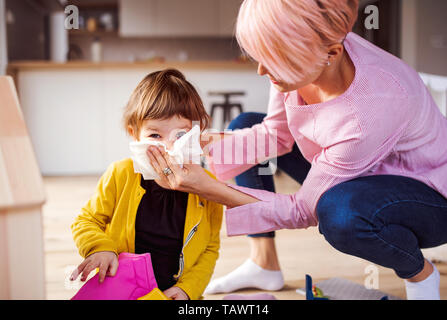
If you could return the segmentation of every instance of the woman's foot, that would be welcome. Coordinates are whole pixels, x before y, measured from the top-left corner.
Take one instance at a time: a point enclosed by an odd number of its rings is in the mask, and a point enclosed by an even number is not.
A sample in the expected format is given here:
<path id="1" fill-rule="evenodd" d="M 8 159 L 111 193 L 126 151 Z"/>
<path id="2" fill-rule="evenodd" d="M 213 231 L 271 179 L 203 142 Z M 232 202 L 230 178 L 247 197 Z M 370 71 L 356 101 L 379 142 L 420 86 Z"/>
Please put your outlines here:
<path id="1" fill-rule="evenodd" d="M 440 293 L 439 288 L 440 280 L 440 276 L 439 272 L 436 267 L 427 260 L 425 261 L 424 269 L 418 274 L 410 279 L 404 280 L 406 289 L 407 296 L 407 300 L 440 300 Z"/>
<path id="2" fill-rule="evenodd" d="M 246 260 L 243 264 L 227 275 L 212 281 L 210 283 L 205 291 L 206 294 L 227 293 L 246 288 L 257 288 L 262 290 L 275 291 L 282 289 L 284 285 L 284 279 L 279 265 L 274 238 L 270 237 L 250 237 L 250 258 Z"/>
<path id="3" fill-rule="evenodd" d="M 250 259 L 247 259 L 243 264 L 225 276 L 211 281 L 205 291 L 205 294 L 227 293 L 246 288 L 255 288 L 270 291 L 276 291 L 282 289 L 284 285 L 284 281 L 282 273 L 280 270 L 267 270 L 262 268 Z"/>
<path id="4" fill-rule="evenodd" d="M 252 261 L 263 269 L 273 271 L 280 271 L 280 267 L 275 244 L 275 237 L 249 237 L 250 249 L 250 258 Z"/>

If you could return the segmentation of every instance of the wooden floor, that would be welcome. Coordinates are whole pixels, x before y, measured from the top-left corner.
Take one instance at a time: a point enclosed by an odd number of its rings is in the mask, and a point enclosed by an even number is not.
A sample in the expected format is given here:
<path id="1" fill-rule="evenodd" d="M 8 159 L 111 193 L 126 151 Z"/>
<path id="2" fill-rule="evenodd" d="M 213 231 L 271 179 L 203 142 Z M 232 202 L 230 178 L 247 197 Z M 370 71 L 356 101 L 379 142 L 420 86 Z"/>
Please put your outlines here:
<path id="1" fill-rule="evenodd" d="M 98 179 L 94 177 L 44 177 L 47 201 L 43 209 L 44 221 L 46 281 L 47 299 L 70 299 L 75 293 L 80 284 L 68 281 L 68 277 L 72 269 L 82 261 L 73 242 L 70 229 L 70 225 L 81 208 L 93 193 Z M 367 278 L 370 262 L 338 252 L 329 245 L 319 233 L 317 228 L 311 228 L 304 230 L 282 230 L 277 233 L 276 241 L 280 262 L 284 275 L 286 284 L 282 291 L 271 292 L 277 299 L 298 300 L 305 299 L 302 295 L 296 293 L 295 289 L 304 287 L 304 280 L 305 274 L 310 274 L 315 282 L 333 277 L 340 277 L 364 284 Z M 245 236 L 237 237 L 226 237 L 225 222 L 221 234 L 221 250 L 213 278 L 224 275 L 238 266 L 246 259 L 249 251 L 248 242 Z M 396 276 L 392 270 L 377 266 L 379 273 L 379 290 L 405 299 L 404 282 Z M 294 193 L 300 186 L 285 175 L 275 176 L 277 192 L 284 193 Z M 436 264 L 441 274 L 441 299 L 447 299 L 447 264 Z M 222 299 L 224 295 L 206 295 L 204 299 Z M 242 294 L 255 293 L 260 292 L 255 290 L 243 290 L 238 292 Z"/>

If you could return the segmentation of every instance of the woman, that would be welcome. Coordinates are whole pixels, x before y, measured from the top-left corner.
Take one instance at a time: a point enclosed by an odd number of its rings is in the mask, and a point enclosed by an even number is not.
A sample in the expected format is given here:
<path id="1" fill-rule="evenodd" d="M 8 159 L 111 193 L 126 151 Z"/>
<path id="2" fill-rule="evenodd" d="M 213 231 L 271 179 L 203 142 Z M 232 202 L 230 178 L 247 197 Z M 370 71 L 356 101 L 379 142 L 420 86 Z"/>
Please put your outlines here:
<path id="1" fill-rule="evenodd" d="M 258 73 L 269 77 L 272 83 L 267 115 L 260 124 L 233 132 L 231 136 L 210 147 L 211 167 L 220 180 L 225 180 L 238 175 L 264 160 L 289 153 L 295 143 L 303 157 L 311 164 L 300 190 L 291 196 L 214 181 L 195 166 L 189 164 L 181 168 L 160 150 L 152 149 L 147 151 L 154 167 L 161 173 L 167 166 L 173 171 L 158 182 L 166 187 L 191 192 L 227 206 L 226 214 L 227 232 L 231 235 L 263 233 L 285 228 L 305 228 L 317 225 L 327 241 L 336 249 L 394 270 L 404 280 L 408 299 L 439 299 L 439 271 L 422 256 L 421 248 L 437 246 L 447 242 L 447 148 L 447 121 L 441 114 L 417 73 L 400 60 L 352 33 L 358 7 L 358 0 L 245 0 L 239 12 L 236 34 L 241 47 L 258 63 Z M 250 151 L 252 145 L 256 145 L 256 152 Z"/>

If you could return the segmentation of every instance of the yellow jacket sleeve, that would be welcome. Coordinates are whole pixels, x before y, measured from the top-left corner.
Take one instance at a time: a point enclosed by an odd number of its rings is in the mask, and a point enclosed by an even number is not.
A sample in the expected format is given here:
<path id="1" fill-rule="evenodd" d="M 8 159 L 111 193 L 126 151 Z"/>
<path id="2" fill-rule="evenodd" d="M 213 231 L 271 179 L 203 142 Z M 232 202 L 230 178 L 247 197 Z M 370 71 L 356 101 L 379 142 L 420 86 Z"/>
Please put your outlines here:
<path id="1" fill-rule="evenodd" d="M 117 254 L 117 248 L 114 242 L 105 232 L 106 226 L 110 221 L 114 212 L 117 189 L 116 186 L 115 165 L 111 164 L 101 178 L 97 185 L 95 193 L 81 210 L 80 214 L 75 220 L 71 227 L 73 238 L 81 256 L 85 258 L 94 253 L 100 251 L 111 251 Z"/>
<path id="2" fill-rule="evenodd" d="M 211 233 L 210 240 L 205 251 L 201 254 L 196 263 L 188 272 L 183 275 L 175 285 L 185 291 L 191 300 L 201 299 L 203 293 L 211 278 L 219 255 L 220 241 L 220 232 L 223 215 L 223 206 L 213 202 L 208 203 L 209 208 L 208 212 L 211 226 Z"/>

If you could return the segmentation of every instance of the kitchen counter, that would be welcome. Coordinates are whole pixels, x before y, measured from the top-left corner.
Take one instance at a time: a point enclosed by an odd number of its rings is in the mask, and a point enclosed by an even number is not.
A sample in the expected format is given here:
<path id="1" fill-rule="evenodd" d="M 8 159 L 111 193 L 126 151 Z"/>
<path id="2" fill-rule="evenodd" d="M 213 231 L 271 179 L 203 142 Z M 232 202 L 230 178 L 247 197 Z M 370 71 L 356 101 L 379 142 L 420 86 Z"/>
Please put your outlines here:
<path id="1" fill-rule="evenodd" d="M 49 61 L 13 61 L 8 64 L 8 73 L 15 74 L 20 70 L 41 69 L 74 69 L 89 68 L 93 69 L 126 68 L 143 68 L 147 67 L 153 69 L 155 68 L 160 69 L 171 67 L 181 69 L 221 69 L 226 70 L 230 69 L 245 70 L 256 70 L 257 64 L 250 62 L 226 61 L 167 61 L 163 62 L 159 61 L 115 62 L 104 62 L 96 63 L 88 61 L 70 61 L 66 63 L 57 63 Z"/>

